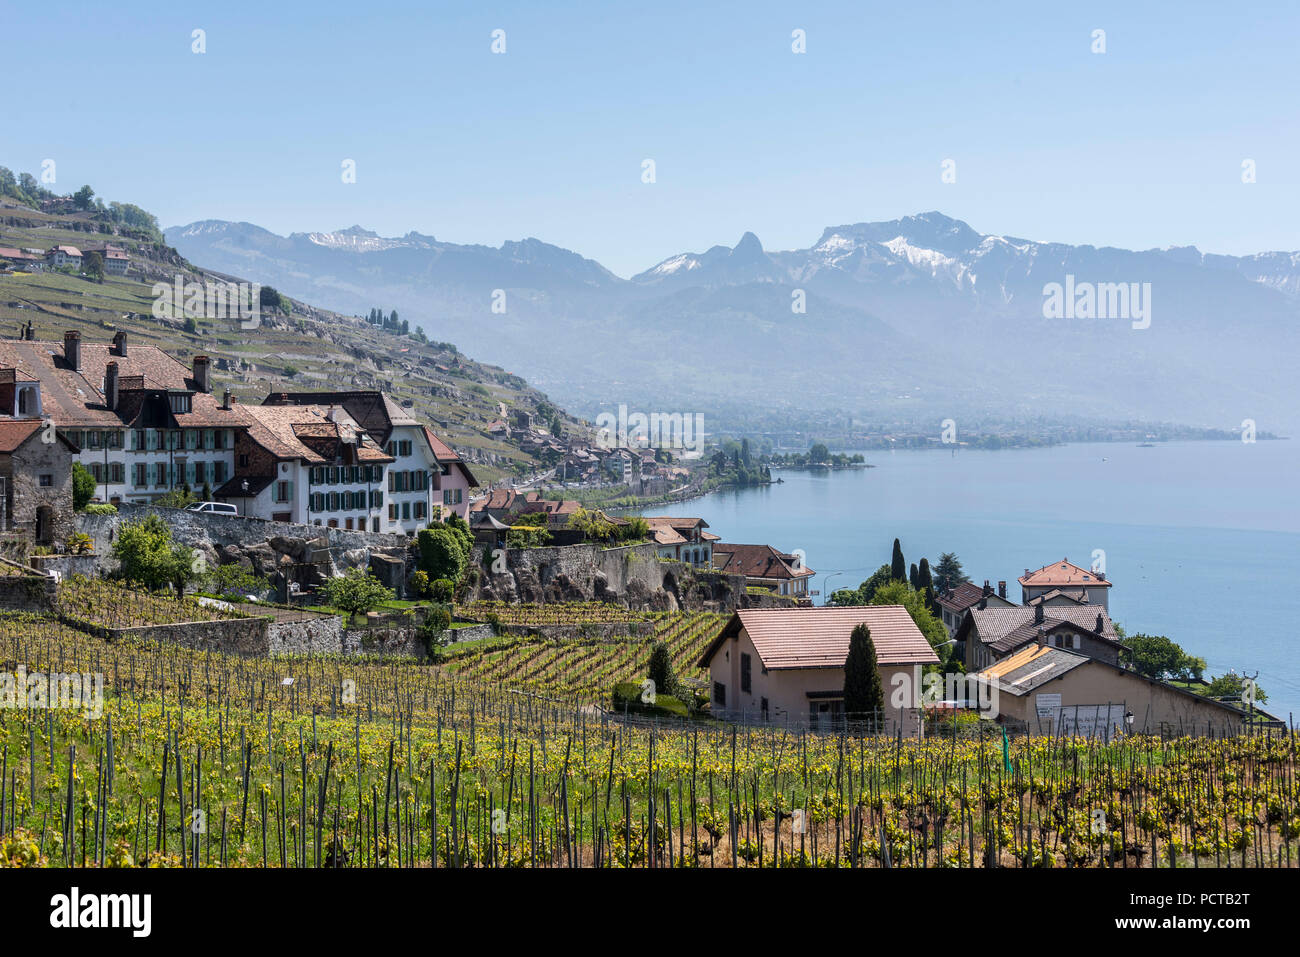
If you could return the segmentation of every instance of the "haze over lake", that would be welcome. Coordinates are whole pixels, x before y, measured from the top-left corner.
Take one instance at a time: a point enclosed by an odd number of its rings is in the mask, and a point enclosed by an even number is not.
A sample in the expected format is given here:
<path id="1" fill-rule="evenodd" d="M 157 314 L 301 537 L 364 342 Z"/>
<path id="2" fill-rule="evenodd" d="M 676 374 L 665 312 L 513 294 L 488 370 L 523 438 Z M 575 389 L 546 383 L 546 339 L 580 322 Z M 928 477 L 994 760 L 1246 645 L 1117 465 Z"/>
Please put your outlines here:
<path id="1" fill-rule="evenodd" d="M 1169 443 L 1146 448 L 1128 444 L 1079 444 L 1044 449 L 864 452 L 871 469 L 828 471 L 776 470 L 783 484 L 718 492 L 695 501 L 649 510 L 646 514 L 699 515 L 728 543 L 767 543 L 784 550 L 804 549 L 823 602 L 830 590 L 857 585 L 888 559 L 894 536 L 900 537 L 909 565 L 926 556 L 933 565 L 942 551 L 955 551 L 973 582 L 1007 580 L 1009 597 L 1020 602 L 1019 575 L 1063 557 L 1088 567 L 1095 549 L 1104 550 L 1106 572 L 1111 581 L 1110 614 L 1129 633 L 1164 634 L 1207 661 L 1209 674 L 1256 671 L 1269 700 L 1262 707 L 1282 718 L 1300 709 L 1300 665 L 1289 644 L 1297 603 L 1291 578 L 1300 552 L 1300 507 L 1294 484 L 1300 469 L 1300 444 L 1290 441 Z"/>

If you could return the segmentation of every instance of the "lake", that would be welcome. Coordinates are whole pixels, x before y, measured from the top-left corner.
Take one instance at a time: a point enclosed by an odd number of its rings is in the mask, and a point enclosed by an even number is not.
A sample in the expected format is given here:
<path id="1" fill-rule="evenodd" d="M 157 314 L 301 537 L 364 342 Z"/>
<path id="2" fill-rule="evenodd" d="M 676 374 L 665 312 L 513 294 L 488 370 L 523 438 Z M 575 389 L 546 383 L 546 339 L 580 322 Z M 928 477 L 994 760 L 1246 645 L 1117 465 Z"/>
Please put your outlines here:
<path id="1" fill-rule="evenodd" d="M 1111 580 L 1110 614 L 1130 633 L 1164 634 L 1207 661 L 1209 674 L 1255 672 L 1268 700 L 1262 707 L 1284 719 L 1300 709 L 1300 657 L 1286 645 L 1300 606 L 1291 576 L 1300 561 L 1300 502 L 1295 489 L 1300 470 L 1300 444 L 1293 441 L 1163 443 L 1146 449 L 1135 444 L 1074 444 L 1043 449 L 863 452 L 871 469 L 820 471 L 777 470 L 783 484 L 717 492 L 690 502 L 649 510 L 645 514 L 701 516 L 726 542 L 770 544 L 786 551 L 803 548 L 823 599 L 833 589 L 857 585 L 890 558 L 893 539 L 899 536 L 908 565 L 926 556 L 933 566 L 942 551 L 955 552 L 974 583 L 1007 581 L 1009 598 L 1020 601 L 1018 576 L 1063 557 L 1088 568 L 1097 549 L 1104 550 L 1106 576 Z"/>

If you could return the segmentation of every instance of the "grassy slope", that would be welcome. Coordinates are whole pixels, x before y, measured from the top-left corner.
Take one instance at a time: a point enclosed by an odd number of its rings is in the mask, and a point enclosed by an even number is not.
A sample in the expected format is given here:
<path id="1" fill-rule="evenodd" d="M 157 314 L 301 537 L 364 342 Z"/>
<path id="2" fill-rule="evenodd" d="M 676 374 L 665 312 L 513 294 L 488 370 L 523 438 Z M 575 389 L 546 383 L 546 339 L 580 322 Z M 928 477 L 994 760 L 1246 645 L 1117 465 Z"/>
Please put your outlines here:
<path id="1" fill-rule="evenodd" d="M 410 338 L 388 334 L 361 321 L 291 300 L 289 316 L 262 312 L 262 327 L 246 332 L 234 322 L 199 320 L 195 333 L 185 332 L 182 322 L 153 318 L 152 283 L 159 281 L 203 282 L 225 278 L 187 263 L 171 248 L 121 235 L 108 235 L 75 227 L 93 223 L 91 214 L 50 215 L 0 199 L 0 245 L 48 249 L 56 244 L 85 245 L 108 242 L 125 247 L 132 260 L 130 277 L 107 277 L 103 283 L 57 273 L 0 275 L 0 336 L 11 337 L 30 319 L 38 339 L 61 340 L 65 330 L 76 329 L 88 340 L 109 340 L 117 329 L 127 330 L 133 342 L 151 343 L 187 363 L 194 354 L 203 353 L 232 362 L 229 371 L 214 367 L 214 392 L 227 387 L 244 402 L 259 403 L 271 390 L 382 389 L 401 401 L 410 400 L 412 412 L 473 461 L 476 476 L 486 483 L 519 466 L 532 471 L 537 461 L 509 443 L 487 436 L 482 427 L 500 415 L 501 405 L 534 411 L 546 398 L 517 376 Z M 284 375 L 287 368 L 299 370 L 291 377 Z"/>

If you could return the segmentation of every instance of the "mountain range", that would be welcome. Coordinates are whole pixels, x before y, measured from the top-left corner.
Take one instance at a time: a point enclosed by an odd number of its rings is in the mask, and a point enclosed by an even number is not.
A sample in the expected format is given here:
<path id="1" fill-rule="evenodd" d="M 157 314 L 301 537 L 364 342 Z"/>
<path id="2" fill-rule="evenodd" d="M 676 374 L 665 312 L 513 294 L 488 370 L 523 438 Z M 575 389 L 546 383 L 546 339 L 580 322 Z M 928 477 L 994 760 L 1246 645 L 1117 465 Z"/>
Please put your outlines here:
<path id="1" fill-rule="evenodd" d="M 356 226 L 335 232 L 277 235 L 253 224 L 208 220 L 166 230 L 167 241 L 193 263 L 248 277 L 344 313 L 394 308 L 427 333 L 522 375 L 572 410 L 590 416 L 624 404 L 649 411 L 705 411 L 717 427 L 750 428 L 780 419 L 916 425 L 937 430 L 943 418 L 971 427 L 989 423 L 1165 422 L 1234 429 L 1249 417 L 1263 430 L 1290 432 L 1300 421 L 1293 370 L 1300 355 L 1300 252 L 1270 252 L 1238 257 L 1202 253 L 1192 246 L 1138 251 L 985 234 L 936 211 L 895 220 L 828 227 L 809 248 L 771 252 L 749 231 L 734 245 L 675 255 L 626 280 L 589 258 L 532 238 L 495 247 L 445 242 L 416 232 L 390 239 Z M 1064 314 L 1045 306 L 1054 283 L 1072 300 Z M 1094 311 L 1091 318 L 1083 305 L 1084 289 L 1097 289 Z M 1132 315 L 1122 312 L 1117 286 L 1123 283 Z"/>

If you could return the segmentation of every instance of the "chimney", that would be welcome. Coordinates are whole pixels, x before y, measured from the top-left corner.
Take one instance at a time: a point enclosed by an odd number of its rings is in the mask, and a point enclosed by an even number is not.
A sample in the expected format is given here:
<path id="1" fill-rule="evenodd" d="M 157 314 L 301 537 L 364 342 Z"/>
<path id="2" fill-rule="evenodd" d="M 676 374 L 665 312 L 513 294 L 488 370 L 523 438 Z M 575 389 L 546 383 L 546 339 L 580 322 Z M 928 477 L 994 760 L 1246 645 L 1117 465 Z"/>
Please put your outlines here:
<path id="1" fill-rule="evenodd" d="M 231 407 L 231 393 L 228 388 L 224 390 L 222 399 L 221 408 L 228 411 Z"/>
<path id="2" fill-rule="evenodd" d="M 113 338 L 113 352 L 118 356 L 123 358 L 127 357 L 127 333 L 123 330 L 116 332 Z"/>
<path id="3" fill-rule="evenodd" d="M 1044 620 L 1043 604 L 1040 602 L 1034 606 L 1034 624 L 1042 624 Z"/>
<path id="4" fill-rule="evenodd" d="M 983 586 L 983 595 L 987 597 L 992 595 L 992 589 L 989 580 L 985 580 Z"/>
<path id="5" fill-rule="evenodd" d="M 1022 577 L 1028 577 L 1030 572 L 1029 568 L 1025 568 L 1024 571 L 1024 576 Z"/>
<path id="6" fill-rule="evenodd" d="M 104 392 L 106 405 L 109 410 L 116 410 L 118 403 L 119 375 L 119 367 L 117 362 L 111 361 L 106 364 L 105 375 L 105 383 Z"/>
<path id="7" fill-rule="evenodd" d="M 985 610 L 987 607 L 987 597 L 981 597 L 976 607 L 980 610 Z"/>
<path id="8" fill-rule="evenodd" d="M 210 384 L 210 358 L 205 355 L 196 355 L 193 359 L 193 368 L 192 377 L 199 392 L 207 393 L 211 391 Z"/>
<path id="9" fill-rule="evenodd" d="M 77 371 L 81 370 L 80 335 L 78 331 L 66 331 L 64 338 L 64 347 L 65 359 L 71 368 Z"/>
<path id="10" fill-rule="evenodd" d="M 1048 645 L 1048 636 L 1046 628 L 1039 628 L 1037 634 L 1037 643 L 1040 647 L 1044 647 Z"/>
<path id="11" fill-rule="evenodd" d="M 1103 614 L 1098 613 L 1095 620 L 1094 632 L 1099 635 L 1104 634 Z"/>
<path id="12" fill-rule="evenodd" d="M 30 319 L 26 325 L 24 338 L 29 341 L 34 341 L 34 330 L 33 323 Z"/>
<path id="13" fill-rule="evenodd" d="M 1007 597 L 1007 582 L 1001 579 L 998 583 L 998 593 L 999 597 L 1005 600 Z"/>

